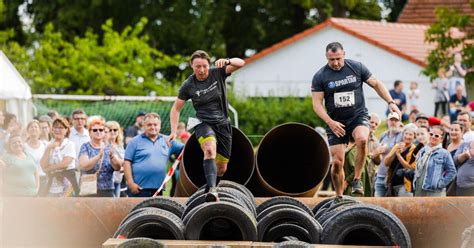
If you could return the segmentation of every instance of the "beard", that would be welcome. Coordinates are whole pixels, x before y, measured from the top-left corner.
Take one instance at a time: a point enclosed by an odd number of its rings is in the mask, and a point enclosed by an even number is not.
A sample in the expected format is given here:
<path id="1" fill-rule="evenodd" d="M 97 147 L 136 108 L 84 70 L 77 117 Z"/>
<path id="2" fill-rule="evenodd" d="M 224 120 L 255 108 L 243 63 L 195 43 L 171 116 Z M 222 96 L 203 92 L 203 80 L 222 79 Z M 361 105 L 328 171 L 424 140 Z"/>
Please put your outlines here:
<path id="1" fill-rule="evenodd" d="M 389 132 L 393 134 L 394 133 L 396 133 L 400 131 L 400 128 L 395 126 L 389 127 Z"/>

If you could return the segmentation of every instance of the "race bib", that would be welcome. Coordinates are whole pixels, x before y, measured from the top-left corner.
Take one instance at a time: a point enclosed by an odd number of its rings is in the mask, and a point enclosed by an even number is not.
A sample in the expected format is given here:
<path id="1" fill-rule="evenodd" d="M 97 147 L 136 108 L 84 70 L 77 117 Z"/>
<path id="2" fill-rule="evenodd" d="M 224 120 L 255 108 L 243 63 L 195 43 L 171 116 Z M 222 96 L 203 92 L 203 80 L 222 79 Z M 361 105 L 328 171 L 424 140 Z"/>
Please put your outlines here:
<path id="1" fill-rule="evenodd" d="M 334 104 L 336 108 L 345 107 L 351 107 L 355 105 L 355 98 L 354 91 L 351 91 L 347 92 L 338 92 L 334 94 Z"/>

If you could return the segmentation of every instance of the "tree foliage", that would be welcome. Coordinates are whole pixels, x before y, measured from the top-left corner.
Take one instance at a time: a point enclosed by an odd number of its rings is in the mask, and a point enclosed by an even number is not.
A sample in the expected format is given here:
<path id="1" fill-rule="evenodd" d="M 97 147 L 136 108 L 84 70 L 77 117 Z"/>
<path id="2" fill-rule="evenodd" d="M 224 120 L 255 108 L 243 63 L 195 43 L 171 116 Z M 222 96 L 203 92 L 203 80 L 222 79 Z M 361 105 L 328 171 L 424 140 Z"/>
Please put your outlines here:
<path id="1" fill-rule="evenodd" d="M 444 8 L 436 8 L 436 20 L 425 33 L 425 41 L 436 44 L 436 48 L 431 51 L 430 52 L 427 59 L 428 63 L 427 67 L 423 71 L 423 73 L 433 79 L 437 77 L 437 72 L 439 68 L 445 68 L 453 62 L 452 57 L 453 50 L 462 50 L 465 63 L 469 68 L 473 66 L 474 53 L 473 44 L 466 42 L 466 40 L 472 37 L 471 29 L 467 28 L 471 25 L 471 20 L 469 16 L 462 14 L 455 10 Z M 463 32 L 466 35 L 459 35 L 459 31 Z"/>
<path id="2" fill-rule="evenodd" d="M 108 20 L 102 27 L 103 34 L 102 39 L 92 31 L 86 31 L 84 37 L 76 37 L 71 41 L 66 40 L 60 32 L 56 31 L 53 24 L 46 25 L 43 34 L 37 38 L 33 46 L 28 48 L 28 53 L 15 42 L 9 42 L 5 50 L 11 58 L 15 59 L 14 63 L 26 79 L 31 83 L 32 91 L 36 93 L 65 94 L 110 95 L 141 95 L 148 94 L 153 91 L 163 94 L 174 94 L 175 88 L 172 83 L 165 80 L 157 75 L 165 73 L 165 69 L 178 66 L 185 61 L 181 56 L 169 56 L 149 46 L 147 36 L 142 34 L 143 30 L 147 23 L 146 18 L 142 18 L 134 27 L 128 26 L 121 32 L 114 31 L 112 21 Z"/>

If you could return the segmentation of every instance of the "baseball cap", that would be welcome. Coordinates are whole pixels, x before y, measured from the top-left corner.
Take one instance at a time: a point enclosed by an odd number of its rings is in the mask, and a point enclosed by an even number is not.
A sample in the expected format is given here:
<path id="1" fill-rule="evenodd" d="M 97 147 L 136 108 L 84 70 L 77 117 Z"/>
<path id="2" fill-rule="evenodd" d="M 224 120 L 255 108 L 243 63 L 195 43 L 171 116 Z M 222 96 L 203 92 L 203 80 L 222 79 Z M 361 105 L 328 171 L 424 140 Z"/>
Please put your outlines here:
<path id="1" fill-rule="evenodd" d="M 426 114 L 420 113 L 419 113 L 416 118 L 416 120 L 422 119 L 429 120 L 428 116 L 424 115 Z"/>
<path id="2" fill-rule="evenodd" d="M 387 118 L 388 120 L 394 118 L 398 120 L 400 120 L 400 118 L 397 112 L 393 112 L 389 113 L 389 114 Z"/>
<path id="3" fill-rule="evenodd" d="M 146 114 L 146 112 L 142 111 L 140 111 L 137 115 L 136 117 L 145 116 Z"/>

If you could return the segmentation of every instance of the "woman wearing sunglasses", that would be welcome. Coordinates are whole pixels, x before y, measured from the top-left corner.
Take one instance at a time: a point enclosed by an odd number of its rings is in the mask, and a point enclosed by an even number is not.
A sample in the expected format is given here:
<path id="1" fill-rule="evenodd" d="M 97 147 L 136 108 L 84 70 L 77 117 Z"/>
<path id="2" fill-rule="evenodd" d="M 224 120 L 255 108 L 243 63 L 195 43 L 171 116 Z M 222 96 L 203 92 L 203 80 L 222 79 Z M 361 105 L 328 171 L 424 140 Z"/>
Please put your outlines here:
<path id="1" fill-rule="evenodd" d="M 442 143 L 444 135 L 443 129 L 439 126 L 435 126 L 430 129 L 429 136 L 429 142 L 419 153 L 416 161 L 417 165 L 416 165 L 414 181 L 415 196 L 446 196 L 446 187 L 454 178 L 456 174 L 456 169 L 450 153 L 446 149 L 442 148 Z"/>
<path id="2" fill-rule="evenodd" d="M 125 151 L 124 148 L 123 137 L 123 133 L 118 122 L 114 121 L 107 121 L 106 124 L 106 129 L 108 132 L 107 138 L 107 142 L 111 145 L 111 149 L 114 154 L 120 161 L 120 170 L 114 172 L 113 176 L 114 180 L 114 197 L 120 197 L 122 178 L 123 180 L 123 164 Z M 124 185 L 123 189 L 126 189 L 126 185 Z"/>
<path id="3" fill-rule="evenodd" d="M 79 163 L 81 170 L 81 174 L 91 174 L 98 173 L 97 178 L 97 197 L 113 197 L 114 189 L 113 176 L 113 172 L 120 169 L 121 165 L 121 161 L 112 151 L 110 145 L 106 145 L 105 124 L 103 120 L 99 119 L 93 119 L 89 125 L 89 129 L 90 141 L 82 145 L 79 154 Z"/>

